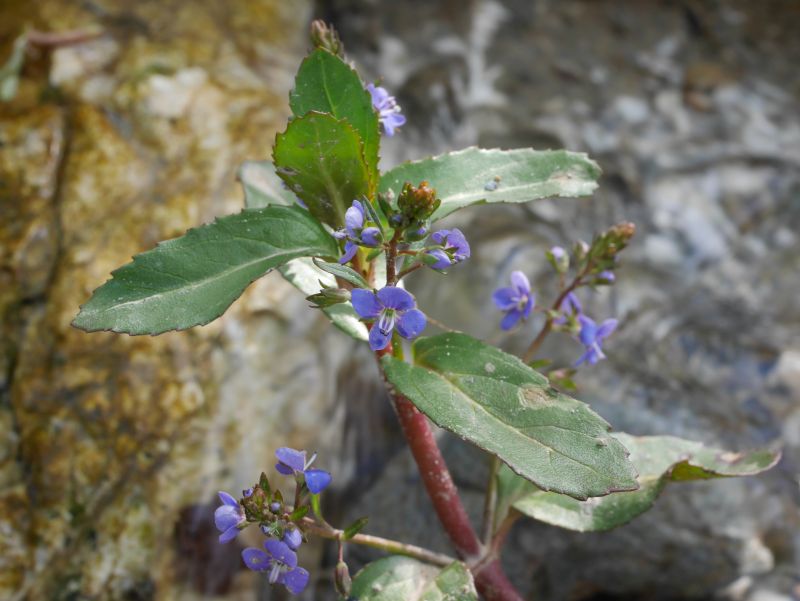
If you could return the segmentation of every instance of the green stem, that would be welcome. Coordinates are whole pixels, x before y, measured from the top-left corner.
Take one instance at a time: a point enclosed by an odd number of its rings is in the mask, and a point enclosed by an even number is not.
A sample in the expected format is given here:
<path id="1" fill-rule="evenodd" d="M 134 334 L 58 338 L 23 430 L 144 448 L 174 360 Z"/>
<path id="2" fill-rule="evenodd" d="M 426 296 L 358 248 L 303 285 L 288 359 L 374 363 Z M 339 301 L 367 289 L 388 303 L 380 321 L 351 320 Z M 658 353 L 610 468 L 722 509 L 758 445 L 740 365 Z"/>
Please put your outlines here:
<path id="1" fill-rule="evenodd" d="M 494 532 L 495 510 L 497 499 L 497 473 L 500 467 L 500 459 L 495 455 L 491 455 L 489 479 L 487 486 L 484 507 L 481 537 L 484 544 L 488 547 L 491 543 Z"/>
<path id="2" fill-rule="evenodd" d="M 456 558 L 429 550 L 418 546 L 380 537 L 358 533 L 346 541 L 348 542 L 378 549 L 394 554 L 404 555 L 439 566 L 446 566 L 456 561 Z M 328 539 L 341 541 L 345 531 L 319 524 L 308 518 L 303 518 L 301 523 L 304 530 Z"/>

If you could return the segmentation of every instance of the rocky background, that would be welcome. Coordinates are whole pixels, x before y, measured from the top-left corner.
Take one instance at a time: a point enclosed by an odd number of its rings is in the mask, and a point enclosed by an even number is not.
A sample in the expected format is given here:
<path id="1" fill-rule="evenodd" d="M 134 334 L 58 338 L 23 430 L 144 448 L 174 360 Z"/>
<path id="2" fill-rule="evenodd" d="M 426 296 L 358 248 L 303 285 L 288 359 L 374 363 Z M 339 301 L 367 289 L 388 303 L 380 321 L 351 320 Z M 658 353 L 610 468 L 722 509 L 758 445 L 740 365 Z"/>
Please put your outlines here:
<path id="1" fill-rule="evenodd" d="M 31 47 L 17 96 L 0 109 L 0 598 L 15 600 L 282 599 L 241 566 L 235 544 L 220 548 L 211 521 L 216 489 L 240 490 L 271 464 L 275 446 L 315 447 L 336 477 L 327 512 L 343 519 L 372 513 L 371 532 L 447 549 L 427 513 L 428 504 L 384 399 L 369 354 L 304 310 L 302 296 L 273 273 L 251 288 L 221 320 L 203 328 L 151 338 L 82 333 L 68 326 L 77 308 L 114 268 L 159 241 L 242 206 L 235 168 L 245 159 L 264 159 L 288 115 L 287 96 L 313 14 L 338 26 L 353 60 L 397 94 L 410 125 L 383 146 L 384 165 L 468 145 L 586 150 L 603 166 L 604 176 L 595 198 L 467 210 L 452 218 L 472 242 L 473 258 L 444 279 L 428 272 L 409 282 L 432 316 L 513 350 L 522 349 L 537 327 L 535 322 L 510 338 L 500 338 L 489 294 L 514 269 L 524 269 L 547 303 L 553 282 L 542 259 L 543 250 L 629 219 L 640 228 L 613 289 L 582 297 L 595 317 L 619 316 L 623 325 L 608 343 L 609 361 L 579 374 L 579 395 L 622 431 L 680 435 L 733 449 L 780 443 L 785 449 L 782 464 L 762 477 L 671 486 L 653 511 L 611 534 L 579 535 L 529 521 L 516 527 L 504 558 L 512 578 L 531 600 L 715 599 L 777 601 L 800 598 L 800 314 L 798 307 L 800 252 L 800 8 L 796 2 L 506 0 L 277 2 L 270 0 L 96 0 L 84 2 L 10 0 L 0 4 L 0 61 L 26 25 L 40 32 L 89 31 L 81 44 Z M 479 513 L 486 459 L 457 441 L 442 439 L 471 509 Z M 303 597 L 329 599 L 330 548 L 307 546 L 303 561 L 320 580 Z M 544 351 L 567 365 L 580 350 L 568 339 L 553 337 Z M 354 565 L 371 555 L 353 548 Z"/>

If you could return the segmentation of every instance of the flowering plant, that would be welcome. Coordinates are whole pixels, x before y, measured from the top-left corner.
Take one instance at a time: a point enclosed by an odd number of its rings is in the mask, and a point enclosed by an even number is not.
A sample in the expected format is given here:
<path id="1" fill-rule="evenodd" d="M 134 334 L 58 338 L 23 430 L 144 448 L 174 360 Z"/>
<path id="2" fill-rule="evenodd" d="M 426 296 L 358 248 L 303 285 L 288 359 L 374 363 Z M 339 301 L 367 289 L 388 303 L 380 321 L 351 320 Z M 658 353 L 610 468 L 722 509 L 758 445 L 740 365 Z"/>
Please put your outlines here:
<path id="1" fill-rule="evenodd" d="M 551 196 L 574 197 L 592 194 L 601 169 L 584 154 L 565 151 L 468 149 L 403 164 L 382 173 L 377 166 L 381 135 L 397 135 L 406 121 L 396 100 L 383 87 L 365 83 L 346 59 L 337 33 L 316 21 L 311 28 L 315 48 L 300 66 L 290 100 L 293 117 L 275 142 L 272 162 L 249 163 L 242 173 L 246 209 L 162 243 L 116 271 L 81 309 L 73 324 L 85 330 L 154 335 L 204 324 L 218 318 L 251 282 L 276 268 L 344 333 L 365 343 L 375 353 L 405 435 L 438 518 L 453 543 L 454 558 L 410 544 L 364 534 L 365 518 L 339 530 L 322 516 L 320 496 L 334 481 L 330 472 L 313 466 L 317 456 L 285 447 L 276 450 L 276 473 L 294 482 L 294 495 L 287 498 L 265 473 L 238 498 L 221 491 L 215 521 L 221 543 L 230 542 L 247 526 L 256 525 L 265 538 L 262 546 L 243 550 L 244 565 L 296 595 L 307 587 L 311 574 L 299 565 L 303 542 L 313 535 L 338 541 L 339 559 L 333 579 L 340 595 L 364 600 L 441 598 L 511 600 L 522 598 L 504 574 L 499 557 L 505 537 L 517 519 L 526 516 L 575 531 L 601 531 L 620 526 L 650 508 L 667 482 L 753 474 L 773 466 L 780 454 L 766 449 L 736 454 L 667 436 L 638 437 L 611 432 L 608 424 L 585 404 L 565 394 L 576 389 L 571 377 L 579 366 L 594 365 L 605 358 L 603 347 L 618 325 L 614 318 L 598 322 L 584 312 L 578 293 L 615 283 L 620 255 L 636 231 L 631 223 L 621 223 L 570 249 L 555 246 L 544 253 L 560 283 L 548 307 L 522 270 L 510 272 L 510 285 L 493 292 L 500 328 L 507 331 L 535 318 L 542 326 L 521 358 L 458 331 L 422 337 L 430 321 L 404 284 L 406 275 L 424 268 L 440 273 L 465 267 L 472 250 L 461 230 L 437 228 L 436 223 L 453 212 L 480 203 L 520 203 Z M 485 450 L 491 464 L 482 527 L 478 531 L 470 521 L 434 437 L 430 421 Z M 563 332 L 584 347 L 570 366 L 551 366 L 536 355 L 551 332 Z M 370 545 L 392 553 L 351 577 L 345 559 L 346 544 Z"/>

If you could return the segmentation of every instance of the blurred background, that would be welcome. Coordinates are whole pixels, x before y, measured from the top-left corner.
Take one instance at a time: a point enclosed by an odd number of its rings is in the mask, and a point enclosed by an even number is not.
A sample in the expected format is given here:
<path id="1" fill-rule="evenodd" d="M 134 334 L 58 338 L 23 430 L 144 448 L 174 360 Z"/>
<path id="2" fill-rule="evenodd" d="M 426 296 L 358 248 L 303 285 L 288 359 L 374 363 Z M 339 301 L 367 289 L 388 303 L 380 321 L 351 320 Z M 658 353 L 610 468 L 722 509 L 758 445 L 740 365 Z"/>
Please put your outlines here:
<path id="1" fill-rule="evenodd" d="M 273 465 L 274 448 L 285 445 L 320 451 L 319 465 L 334 473 L 335 490 L 326 497 L 327 518 L 337 523 L 372 514 L 368 531 L 447 550 L 383 394 L 370 354 L 308 311 L 302 295 L 273 273 L 256 283 L 220 320 L 208 326 L 154 338 L 82 333 L 68 326 L 80 303 L 130 256 L 197 224 L 242 208 L 236 169 L 243 160 L 269 158 L 274 135 L 284 128 L 294 73 L 308 47 L 307 26 L 314 16 L 333 22 L 362 73 L 396 93 L 409 124 L 382 147 L 383 166 L 464 146 L 560 148 L 588 152 L 605 170 L 595 198 L 465 210 L 449 220 L 467 233 L 474 255 L 445 278 L 432 273 L 416 274 L 409 284 L 431 316 L 514 351 L 525 347 L 539 325 L 535 320 L 511 338 L 501 338 L 490 294 L 515 268 L 527 272 L 542 302 L 551 302 L 554 282 L 542 257 L 546 247 L 591 236 L 622 219 L 639 226 L 612 289 L 581 296 L 590 315 L 621 318 L 621 326 L 607 344 L 608 361 L 578 373 L 579 396 L 619 429 L 637 434 L 673 434 L 736 450 L 781 443 L 785 458 L 762 477 L 670 486 L 652 511 L 613 533 L 583 535 L 528 521 L 517 525 L 503 558 L 511 577 L 528 598 L 540 600 L 680 600 L 783 601 L 800 598 L 800 521 L 798 475 L 800 456 L 800 70 L 800 3 L 793 1 L 608 0 L 310 1 L 237 0 L 1 0 L 0 63 L 26 26 L 34 30 L 15 96 L 0 106 L 0 596 L 11 601 L 283 599 L 241 563 L 238 551 L 258 536 L 220 547 L 212 521 L 216 490 L 240 491 Z M 488 467 L 485 456 L 445 436 L 441 441 L 471 511 L 479 515 Z M 300 559 L 317 580 L 302 599 L 331 599 L 332 547 L 306 545 Z M 553 336 L 543 353 L 567 365 L 581 352 L 573 340 Z M 350 549 L 353 569 L 374 556 L 362 549 Z"/>

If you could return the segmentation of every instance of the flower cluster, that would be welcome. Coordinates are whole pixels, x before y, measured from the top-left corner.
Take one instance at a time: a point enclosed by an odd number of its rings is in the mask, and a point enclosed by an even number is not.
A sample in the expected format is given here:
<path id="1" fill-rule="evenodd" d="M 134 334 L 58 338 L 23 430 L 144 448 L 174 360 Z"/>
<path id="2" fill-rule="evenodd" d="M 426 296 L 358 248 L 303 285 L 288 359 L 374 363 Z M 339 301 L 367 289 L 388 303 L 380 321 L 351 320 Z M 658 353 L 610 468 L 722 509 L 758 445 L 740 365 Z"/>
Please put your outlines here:
<path id="1" fill-rule="evenodd" d="M 308 460 L 305 452 L 282 446 L 276 452 L 276 470 L 281 474 L 294 476 L 296 487 L 295 497 L 297 506 L 287 507 L 279 490 L 273 490 L 265 474 L 262 474 L 258 484 L 244 491 L 242 499 L 238 500 L 225 491 L 218 494 L 223 504 L 215 510 L 215 525 L 221 533 L 219 539 L 222 544 L 234 539 L 238 533 L 252 523 L 258 524 L 262 532 L 267 538 L 263 544 L 263 549 L 250 547 L 243 550 L 242 557 L 245 564 L 251 570 L 266 573 L 271 584 L 282 584 L 294 595 L 303 591 L 309 581 L 309 573 L 298 565 L 296 552 L 304 541 L 301 522 L 310 509 L 307 503 L 308 494 L 317 495 L 329 486 L 332 480 L 330 472 L 310 468 L 316 457 L 316 453 Z"/>
<path id="2" fill-rule="evenodd" d="M 379 119 L 384 131 L 387 136 L 393 136 L 396 128 L 400 127 L 406 123 L 406 118 L 401 113 L 401 108 L 397 103 L 395 97 L 389 94 L 385 88 L 368 83 L 367 88 L 371 96 L 372 103 L 379 115 Z"/>
<path id="3" fill-rule="evenodd" d="M 375 225 L 365 226 L 368 222 L 364 204 L 360 201 L 354 200 L 351 207 L 345 212 L 345 228 L 333 233 L 334 237 L 341 240 L 346 240 L 343 255 L 338 261 L 343 264 L 349 262 L 355 255 L 359 246 L 376 247 L 382 243 L 382 236 L 380 228 Z"/>

